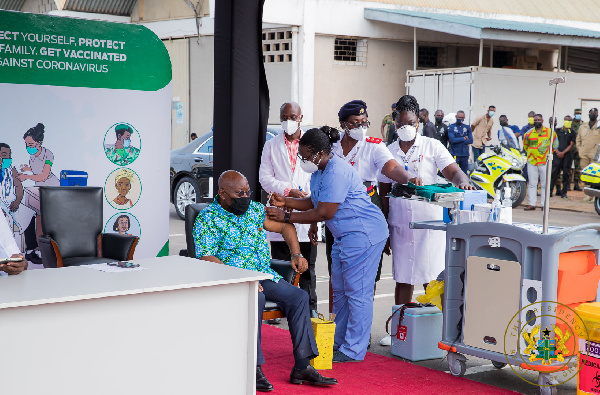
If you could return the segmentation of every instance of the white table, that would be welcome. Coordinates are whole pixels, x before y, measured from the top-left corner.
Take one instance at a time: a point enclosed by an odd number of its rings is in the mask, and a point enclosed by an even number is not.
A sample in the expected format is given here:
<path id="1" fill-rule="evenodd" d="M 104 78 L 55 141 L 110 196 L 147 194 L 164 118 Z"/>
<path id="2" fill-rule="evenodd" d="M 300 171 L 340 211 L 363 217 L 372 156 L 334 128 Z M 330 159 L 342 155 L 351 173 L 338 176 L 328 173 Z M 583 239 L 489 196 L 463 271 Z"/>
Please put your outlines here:
<path id="1" fill-rule="evenodd" d="M 185 257 L 170 257 L 136 260 L 145 270 L 117 273 L 106 273 L 84 267 L 75 267 L 26 271 L 19 275 L 0 278 L 0 393 L 9 395 L 32 394 L 90 395 L 211 394 L 255 394 L 255 376 L 257 320 L 257 282 L 272 276 Z"/>

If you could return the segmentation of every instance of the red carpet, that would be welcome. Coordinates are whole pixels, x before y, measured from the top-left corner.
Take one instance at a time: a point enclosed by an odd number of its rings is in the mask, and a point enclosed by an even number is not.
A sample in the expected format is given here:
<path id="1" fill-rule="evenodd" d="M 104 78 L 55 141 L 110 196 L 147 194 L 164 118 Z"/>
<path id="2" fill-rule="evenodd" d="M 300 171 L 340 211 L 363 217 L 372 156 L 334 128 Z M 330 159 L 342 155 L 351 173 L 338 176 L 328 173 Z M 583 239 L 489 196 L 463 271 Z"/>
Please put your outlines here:
<path id="1" fill-rule="evenodd" d="M 268 325 L 262 325 L 262 346 L 266 361 L 263 367 L 264 374 L 276 389 L 270 394 L 300 394 L 307 395 L 316 394 L 320 395 L 333 394 L 375 394 L 379 395 L 414 394 L 484 394 L 488 395 L 501 394 L 514 394 L 514 392 L 500 389 L 463 378 L 456 378 L 447 373 L 426 368 L 396 359 L 375 354 L 367 353 L 364 361 L 360 363 L 354 363 L 334 364 L 332 370 L 323 370 L 319 372 L 327 377 L 335 377 L 339 384 L 331 387 L 318 387 L 307 385 L 295 385 L 289 383 L 289 375 L 294 363 L 291 340 L 288 331 Z"/>

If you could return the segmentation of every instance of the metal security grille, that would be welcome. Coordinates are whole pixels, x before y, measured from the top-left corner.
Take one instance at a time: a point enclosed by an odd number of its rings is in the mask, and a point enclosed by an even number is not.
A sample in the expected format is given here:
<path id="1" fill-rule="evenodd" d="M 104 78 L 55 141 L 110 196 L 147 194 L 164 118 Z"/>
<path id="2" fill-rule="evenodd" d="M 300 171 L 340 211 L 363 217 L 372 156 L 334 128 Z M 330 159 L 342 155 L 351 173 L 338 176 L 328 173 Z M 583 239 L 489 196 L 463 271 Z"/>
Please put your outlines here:
<path id="1" fill-rule="evenodd" d="M 419 46 L 418 51 L 418 67 L 429 68 L 438 68 L 438 53 L 439 47 L 423 46 Z"/>
<path id="2" fill-rule="evenodd" d="M 366 65 L 367 47 L 367 40 L 347 37 L 336 37 L 334 45 L 334 64 L 354 65 L 358 65 L 362 66 Z"/>
<path id="3" fill-rule="evenodd" d="M 262 35 L 263 55 L 263 63 L 271 63 L 292 62 L 292 30 L 280 30 L 270 29 L 263 31 Z"/>

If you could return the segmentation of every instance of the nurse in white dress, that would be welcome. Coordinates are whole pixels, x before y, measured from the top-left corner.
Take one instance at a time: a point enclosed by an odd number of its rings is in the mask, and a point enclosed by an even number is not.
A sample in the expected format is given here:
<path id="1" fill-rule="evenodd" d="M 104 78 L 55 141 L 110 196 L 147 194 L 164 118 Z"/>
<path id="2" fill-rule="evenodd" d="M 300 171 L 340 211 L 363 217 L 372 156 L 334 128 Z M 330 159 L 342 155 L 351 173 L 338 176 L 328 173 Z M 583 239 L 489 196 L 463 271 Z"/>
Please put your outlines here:
<path id="1" fill-rule="evenodd" d="M 387 218 L 390 229 L 390 241 L 393 257 L 393 276 L 396 282 L 395 297 L 395 304 L 405 304 L 411 302 L 415 284 L 421 284 L 425 287 L 443 271 L 445 266 L 445 231 L 422 230 L 409 229 L 410 222 L 442 219 L 442 207 L 428 203 L 396 198 L 386 198 L 392 186 L 392 180 L 383 175 L 379 175 L 380 189 L 384 214 Z M 445 177 L 460 189 L 473 189 L 466 174 L 462 172 L 446 148 L 437 140 L 417 134 L 419 105 L 413 96 L 405 95 L 397 103 L 397 113 L 395 124 L 399 139 L 388 147 L 396 160 L 410 173 L 412 182 L 417 185 L 428 185 L 437 183 L 437 173 L 439 168 Z"/>

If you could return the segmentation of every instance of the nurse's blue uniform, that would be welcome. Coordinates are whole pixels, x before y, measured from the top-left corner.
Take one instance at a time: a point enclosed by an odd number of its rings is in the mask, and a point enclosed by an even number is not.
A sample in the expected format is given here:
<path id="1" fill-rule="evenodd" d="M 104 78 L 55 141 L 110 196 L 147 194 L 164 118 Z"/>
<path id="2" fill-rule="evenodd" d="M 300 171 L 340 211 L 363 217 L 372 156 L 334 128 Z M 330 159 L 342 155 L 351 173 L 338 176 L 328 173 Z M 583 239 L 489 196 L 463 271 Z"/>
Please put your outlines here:
<path id="1" fill-rule="evenodd" d="M 331 280 L 333 291 L 333 311 L 336 315 L 335 319 L 336 325 L 334 350 L 339 350 L 353 359 L 364 360 L 371 331 L 373 312 L 373 298 L 375 279 L 381 254 L 389 235 L 387 222 L 380 209 L 372 203 L 360 178 L 348 163 L 334 155 L 328 162 L 324 170 L 313 173 L 311 180 L 311 199 L 315 208 L 319 202 L 339 204 L 337 211 L 332 219 L 325 222 L 335 239 L 332 252 Z"/>

